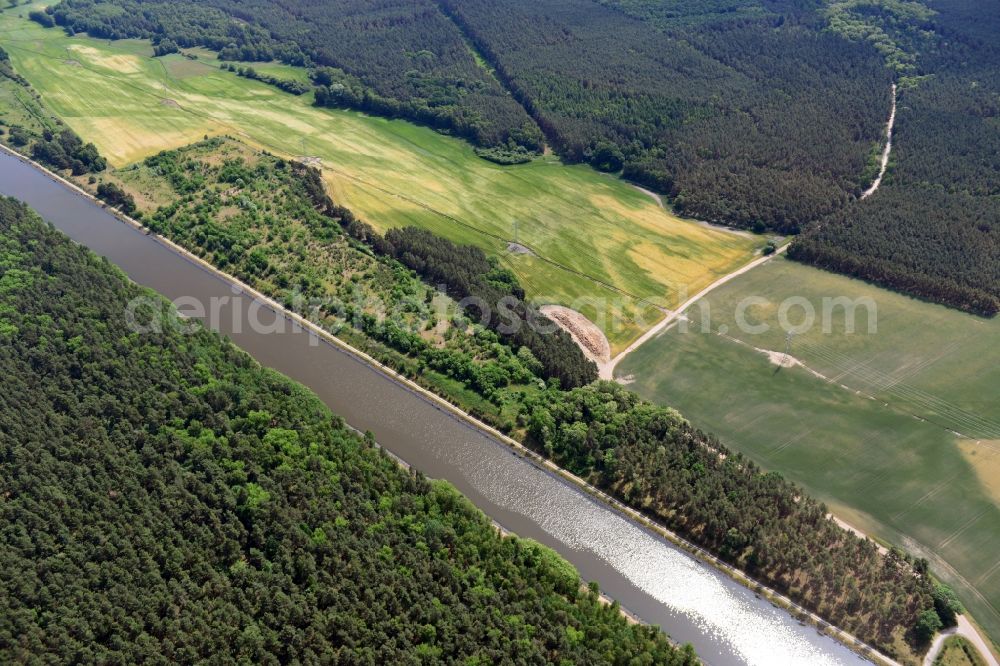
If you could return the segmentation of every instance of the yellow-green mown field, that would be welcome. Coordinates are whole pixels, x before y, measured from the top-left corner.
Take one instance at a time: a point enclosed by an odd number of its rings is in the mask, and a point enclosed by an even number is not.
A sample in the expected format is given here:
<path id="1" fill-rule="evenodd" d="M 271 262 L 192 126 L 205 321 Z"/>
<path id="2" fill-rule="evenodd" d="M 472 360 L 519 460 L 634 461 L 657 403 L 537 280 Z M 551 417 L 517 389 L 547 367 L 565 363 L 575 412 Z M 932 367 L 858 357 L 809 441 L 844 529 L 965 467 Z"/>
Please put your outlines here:
<path id="1" fill-rule="evenodd" d="M 502 167 L 478 158 L 469 144 L 405 122 L 375 118 L 354 112 L 313 108 L 311 94 L 298 97 L 220 69 L 212 54 L 198 50 L 196 61 L 177 54 L 153 59 L 148 42 L 129 40 L 106 42 L 41 27 L 26 19 L 29 6 L 0 13 L 0 42 L 9 53 L 16 70 L 40 92 L 45 103 L 85 140 L 93 141 L 114 166 L 123 166 L 164 149 L 186 145 L 207 135 L 228 134 L 281 155 L 318 157 L 334 198 L 380 230 L 410 224 L 429 228 L 456 241 L 473 243 L 502 258 L 518 274 L 532 298 L 577 308 L 601 325 L 617 352 L 663 315 L 649 304 L 670 308 L 683 293 L 693 293 L 750 260 L 764 239 L 713 228 L 676 217 L 644 193 L 618 179 L 602 175 L 583 165 L 567 166 L 548 156 L 524 165 Z M 272 75 L 302 78 L 303 71 L 278 65 L 254 65 Z M 508 241 L 516 239 L 534 253 L 508 253 Z"/>

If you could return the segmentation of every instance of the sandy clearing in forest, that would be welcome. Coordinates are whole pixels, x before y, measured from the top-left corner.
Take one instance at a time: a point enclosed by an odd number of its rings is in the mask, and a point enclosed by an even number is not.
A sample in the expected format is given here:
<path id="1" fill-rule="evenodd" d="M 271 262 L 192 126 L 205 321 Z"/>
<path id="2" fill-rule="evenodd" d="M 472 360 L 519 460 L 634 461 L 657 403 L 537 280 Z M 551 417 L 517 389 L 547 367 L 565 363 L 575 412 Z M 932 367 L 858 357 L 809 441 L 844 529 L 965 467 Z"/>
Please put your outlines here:
<path id="1" fill-rule="evenodd" d="M 611 359 L 611 351 L 608 339 L 600 329 L 582 314 L 575 310 L 559 305 L 546 305 L 539 308 L 540 312 L 551 319 L 564 330 L 568 332 L 587 357 L 599 365 L 606 363 Z"/>

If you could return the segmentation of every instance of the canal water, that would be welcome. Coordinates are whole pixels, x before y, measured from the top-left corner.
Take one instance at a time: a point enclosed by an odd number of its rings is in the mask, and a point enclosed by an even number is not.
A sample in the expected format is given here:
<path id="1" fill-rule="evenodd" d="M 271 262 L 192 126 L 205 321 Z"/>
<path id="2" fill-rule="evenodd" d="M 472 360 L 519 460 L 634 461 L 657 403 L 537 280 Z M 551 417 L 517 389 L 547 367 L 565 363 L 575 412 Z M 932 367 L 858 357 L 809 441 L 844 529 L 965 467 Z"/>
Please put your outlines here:
<path id="1" fill-rule="evenodd" d="M 247 318 L 274 323 L 277 315 L 255 304 L 237 288 L 125 223 L 31 165 L 0 152 L 0 193 L 21 199 L 68 236 L 116 264 L 135 281 L 173 299 L 192 297 L 204 304 L 223 304 L 209 323 L 261 362 L 308 386 L 354 428 L 372 431 L 380 444 L 430 477 L 449 480 L 485 513 L 507 529 L 550 546 L 567 558 L 586 580 L 598 580 L 603 591 L 641 619 L 658 626 L 679 642 L 692 642 L 702 659 L 712 666 L 803 664 L 811 666 L 866 663 L 844 646 L 808 627 L 717 571 L 590 497 L 575 487 L 510 452 L 508 448 L 333 345 L 288 325 L 283 333 L 254 332 Z"/>

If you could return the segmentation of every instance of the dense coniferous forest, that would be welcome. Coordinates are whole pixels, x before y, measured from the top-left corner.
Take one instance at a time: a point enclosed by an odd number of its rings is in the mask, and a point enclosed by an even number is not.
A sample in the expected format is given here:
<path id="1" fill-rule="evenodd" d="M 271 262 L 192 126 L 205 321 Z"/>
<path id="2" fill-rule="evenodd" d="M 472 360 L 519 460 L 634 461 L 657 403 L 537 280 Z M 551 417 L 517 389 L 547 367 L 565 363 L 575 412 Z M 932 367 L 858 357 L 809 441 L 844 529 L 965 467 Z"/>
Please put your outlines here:
<path id="1" fill-rule="evenodd" d="M 676 21 L 662 19 L 658 7 L 676 3 L 635 2 L 598 4 L 592 0 L 500 0 L 441 0 L 443 5 L 541 125 L 554 148 L 568 159 L 590 161 L 597 168 L 613 171 L 623 168 L 625 176 L 670 195 L 679 211 L 702 219 L 740 226 L 794 231 L 819 216 L 837 209 L 860 191 L 861 177 L 889 111 L 889 76 L 873 49 L 824 31 L 820 17 L 797 2 L 756 2 L 759 19 L 728 13 L 713 19 L 702 13 L 702 3 L 688 3 Z"/>
<path id="2" fill-rule="evenodd" d="M 655 629 L 629 624 L 615 606 L 604 605 L 593 590 L 582 590 L 577 573 L 552 551 L 524 539 L 502 538 L 489 521 L 450 486 L 401 469 L 369 441 L 353 434 L 308 390 L 259 365 L 233 345 L 204 330 L 186 334 L 173 326 L 140 335 L 126 325 L 127 302 L 145 293 L 107 263 L 70 242 L 12 199 L 0 201 L 0 364 L 7 380 L 0 398 L 0 476 L 4 489 L 0 509 L 0 662 L 36 661 L 105 663 L 194 662 L 221 657 L 248 663 L 491 663 L 695 664 L 691 648 L 676 649 Z"/>
<path id="3" fill-rule="evenodd" d="M 851 274 L 904 292 L 980 314 L 992 315 L 1000 311 L 1000 52 L 996 38 L 1000 31 L 1000 3 L 981 3 L 951 0 L 934 4 L 933 27 L 937 38 L 932 46 L 899 35 L 900 51 L 916 54 L 913 77 L 902 82 L 890 170 L 881 189 L 874 196 L 848 206 L 816 224 L 792 245 L 788 256 L 833 270 Z"/>
<path id="4" fill-rule="evenodd" d="M 346 106 L 393 117 L 402 117 L 454 132 L 481 146 L 519 145 L 535 150 L 540 149 L 542 138 L 537 127 L 482 63 L 478 63 L 460 34 L 432 0 L 337 0 L 319 3 L 298 0 L 279 4 L 268 0 L 210 0 L 235 17 L 264 26 L 278 41 L 298 44 L 314 64 L 325 67 L 318 102 L 333 106 Z"/>
<path id="5" fill-rule="evenodd" d="M 883 557 L 872 541 L 864 540 L 836 525 L 824 506 L 775 473 L 766 473 L 740 454 L 727 449 L 714 438 L 695 429 L 674 410 L 646 403 L 614 382 L 603 382 L 568 392 L 546 391 L 527 403 L 529 442 L 563 467 L 591 481 L 730 562 L 888 654 L 898 654 L 893 642 L 900 634 L 917 647 L 924 644 L 943 623 L 953 624 L 955 603 L 949 590 L 929 579 L 926 561 L 914 561 L 895 549 Z"/>

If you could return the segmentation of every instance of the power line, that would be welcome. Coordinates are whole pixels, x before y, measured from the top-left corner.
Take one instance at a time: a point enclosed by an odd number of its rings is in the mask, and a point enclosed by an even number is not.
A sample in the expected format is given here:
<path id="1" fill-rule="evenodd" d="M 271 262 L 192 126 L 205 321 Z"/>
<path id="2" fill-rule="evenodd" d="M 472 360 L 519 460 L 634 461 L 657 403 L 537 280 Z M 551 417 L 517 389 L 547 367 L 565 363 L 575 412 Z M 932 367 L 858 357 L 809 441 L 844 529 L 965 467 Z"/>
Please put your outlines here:
<path id="1" fill-rule="evenodd" d="M 785 345 L 784 356 L 780 367 L 787 365 L 789 357 L 789 354 L 794 333 L 791 331 L 787 331 L 785 339 Z"/>

